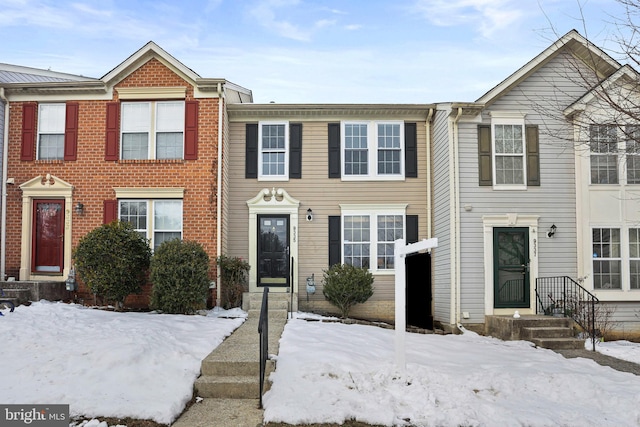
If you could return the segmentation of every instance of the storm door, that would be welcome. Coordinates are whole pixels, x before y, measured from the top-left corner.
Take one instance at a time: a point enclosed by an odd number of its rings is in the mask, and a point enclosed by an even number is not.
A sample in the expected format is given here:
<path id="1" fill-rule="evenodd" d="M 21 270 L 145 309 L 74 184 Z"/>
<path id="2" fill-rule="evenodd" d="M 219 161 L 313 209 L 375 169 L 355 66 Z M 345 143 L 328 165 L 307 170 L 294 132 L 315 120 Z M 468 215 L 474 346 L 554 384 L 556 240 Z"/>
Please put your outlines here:
<path id="1" fill-rule="evenodd" d="M 529 233 L 529 228 L 494 228 L 494 243 L 493 247 L 494 265 L 494 308 L 526 308 L 530 307 L 529 243 L 528 239 Z"/>
<path id="2" fill-rule="evenodd" d="M 289 265 L 289 215 L 258 215 L 258 242 L 257 246 L 258 256 L 258 270 L 257 285 L 260 287 L 268 286 L 275 287 L 288 287 L 290 282 Z"/>
<path id="3" fill-rule="evenodd" d="M 63 269 L 64 231 L 64 200 L 33 200 L 33 206 L 32 249 L 32 273 L 61 273 Z"/>

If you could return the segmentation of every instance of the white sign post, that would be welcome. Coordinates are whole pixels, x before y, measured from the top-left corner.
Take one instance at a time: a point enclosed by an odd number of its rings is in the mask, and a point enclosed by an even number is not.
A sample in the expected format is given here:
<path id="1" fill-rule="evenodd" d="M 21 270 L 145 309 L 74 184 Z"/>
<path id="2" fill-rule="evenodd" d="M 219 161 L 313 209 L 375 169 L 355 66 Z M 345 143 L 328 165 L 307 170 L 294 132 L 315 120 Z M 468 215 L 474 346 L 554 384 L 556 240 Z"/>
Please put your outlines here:
<path id="1" fill-rule="evenodd" d="M 410 254 L 433 248 L 438 246 L 438 240 L 436 237 L 407 245 L 404 239 L 399 239 L 394 242 L 395 289 L 395 340 L 396 364 L 398 369 L 403 372 L 406 370 L 406 357 L 405 346 L 406 324 L 406 272 L 405 257 Z"/>

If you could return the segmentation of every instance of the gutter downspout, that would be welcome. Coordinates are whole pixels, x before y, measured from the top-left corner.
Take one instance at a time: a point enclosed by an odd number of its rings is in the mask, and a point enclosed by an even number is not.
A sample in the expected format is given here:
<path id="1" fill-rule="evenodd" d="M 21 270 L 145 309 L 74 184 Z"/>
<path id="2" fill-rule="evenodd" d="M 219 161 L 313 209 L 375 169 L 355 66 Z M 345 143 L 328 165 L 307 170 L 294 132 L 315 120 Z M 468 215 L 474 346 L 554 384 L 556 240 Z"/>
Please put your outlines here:
<path id="1" fill-rule="evenodd" d="M 426 136 L 426 160 L 427 200 L 427 238 L 432 238 L 432 190 L 431 188 L 432 182 L 431 153 L 431 120 L 435 110 L 431 107 L 425 122 Z"/>
<path id="2" fill-rule="evenodd" d="M 459 183 L 459 170 L 458 145 L 459 141 L 458 128 L 458 122 L 462 114 L 463 109 L 458 107 L 456 117 L 452 120 L 453 130 L 452 138 L 453 142 L 452 152 L 453 156 L 453 169 L 454 179 L 453 188 L 454 192 L 453 197 L 454 227 L 454 240 L 455 244 L 454 259 L 454 275 L 453 279 L 455 290 L 455 300 L 454 304 L 455 314 L 455 324 L 460 324 L 460 304 L 461 300 L 460 281 L 460 236 Z"/>
<path id="3" fill-rule="evenodd" d="M 222 248 L 221 238 L 222 224 L 222 190 L 223 144 L 223 108 L 224 104 L 223 99 L 223 92 L 222 83 L 217 83 L 217 90 L 219 102 L 218 109 L 218 126 L 217 173 L 216 208 L 216 257 L 220 257 Z M 216 306 L 221 307 L 221 296 L 222 292 L 221 283 L 221 275 L 220 268 L 219 265 L 216 269 L 216 283 L 217 287 L 216 298 Z"/>
<path id="4" fill-rule="evenodd" d="M 2 168 L 1 189 L 2 199 L 1 203 L 0 224 L 0 281 L 4 281 L 6 277 L 6 223 L 7 209 L 6 205 L 7 201 L 7 179 L 8 173 L 7 169 L 8 157 L 9 116 L 9 103 L 6 97 L 4 88 L 0 88 L 0 102 L 4 103 L 5 107 L 4 112 L 3 141 Z"/>

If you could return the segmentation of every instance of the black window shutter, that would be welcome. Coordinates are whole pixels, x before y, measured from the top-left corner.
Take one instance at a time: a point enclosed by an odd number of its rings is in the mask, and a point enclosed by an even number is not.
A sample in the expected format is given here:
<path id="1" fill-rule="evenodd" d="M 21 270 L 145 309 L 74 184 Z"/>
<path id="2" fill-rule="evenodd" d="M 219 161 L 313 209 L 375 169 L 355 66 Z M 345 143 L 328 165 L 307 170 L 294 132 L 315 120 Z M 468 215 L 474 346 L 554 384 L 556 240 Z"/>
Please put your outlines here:
<path id="1" fill-rule="evenodd" d="M 302 144 L 302 123 L 291 123 L 289 130 L 290 145 L 289 148 L 290 151 L 289 156 L 289 179 L 301 179 Z"/>
<path id="2" fill-rule="evenodd" d="M 493 186 L 492 171 L 492 161 L 491 138 L 491 129 L 490 125 L 478 125 L 478 152 L 479 164 L 478 163 L 479 170 L 479 186 Z"/>
<path id="3" fill-rule="evenodd" d="M 246 124 L 246 130 L 245 161 L 246 161 L 245 168 L 245 178 L 257 178 L 258 174 L 258 124 Z"/>
<path id="4" fill-rule="evenodd" d="M 418 178 L 417 143 L 417 127 L 416 123 L 405 123 L 405 178 Z"/>
<path id="5" fill-rule="evenodd" d="M 341 216 L 329 216 L 329 228 L 328 232 L 329 236 L 329 268 L 333 265 L 341 263 Z"/>
<path id="6" fill-rule="evenodd" d="M 527 166 L 527 186 L 540 186 L 539 138 L 538 127 L 537 125 L 527 125 L 525 134 L 526 138 L 526 149 L 527 157 L 526 162 Z"/>
<path id="7" fill-rule="evenodd" d="M 406 215 L 406 243 L 408 244 L 417 242 L 419 240 L 418 225 L 418 215 Z"/>
<path id="8" fill-rule="evenodd" d="M 329 178 L 341 178 L 341 167 L 340 144 L 340 123 L 328 123 L 328 162 L 329 166 L 328 175 Z"/>

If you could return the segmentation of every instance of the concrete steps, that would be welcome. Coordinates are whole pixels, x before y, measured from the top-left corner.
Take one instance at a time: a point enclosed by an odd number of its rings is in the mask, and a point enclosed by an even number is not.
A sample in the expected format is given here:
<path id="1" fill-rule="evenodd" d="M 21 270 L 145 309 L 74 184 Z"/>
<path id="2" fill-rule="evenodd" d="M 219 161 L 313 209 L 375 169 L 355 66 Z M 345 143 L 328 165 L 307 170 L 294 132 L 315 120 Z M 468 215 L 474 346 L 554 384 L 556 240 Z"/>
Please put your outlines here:
<path id="1" fill-rule="evenodd" d="M 228 399 L 259 399 L 259 374 L 260 370 L 259 353 L 259 338 L 258 327 L 262 295 L 245 295 L 243 309 L 249 313 L 246 322 L 241 326 L 219 346 L 203 360 L 201 367 L 201 376 L 194 382 L 197 395 L 205 398 Z M 269 293 L 269 331 L 268 354 L 278 354 L 279 340 L 287 320 L 289 294 Z M 274 360 L 267 360 L 265 378 L 276 369 Z M 270 383 L 266 380 L 264 386 L 264 391 L 268 390 Z"/>
<path id="2" fill-rule="evenodd" d="M 505 340 L 527 340 L 539 347 L 551 349 L 580 349 L 584 348 L 584 340 L 574 338 L 573 319 L 563 317 L 541 316 L 532 316 L 522 316 L 516 319 L 511 316 L 488 316 L 486 324 L 486 334 Z"/>
<path id="3" fill-rule="evenodd" d="M 31 293 L 29 289 L 23 289 L 19 288 L 11 289 L 13 288 L 6 289 L 6 287 L 3 291 L 3 295 L 0 295 L 0 299 L 5 300 L 11 301 L 16 307 L 19 305 L 30 301 Z"/>

